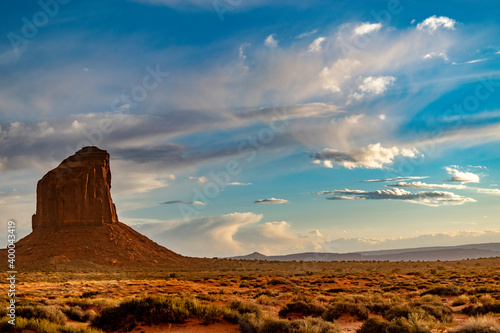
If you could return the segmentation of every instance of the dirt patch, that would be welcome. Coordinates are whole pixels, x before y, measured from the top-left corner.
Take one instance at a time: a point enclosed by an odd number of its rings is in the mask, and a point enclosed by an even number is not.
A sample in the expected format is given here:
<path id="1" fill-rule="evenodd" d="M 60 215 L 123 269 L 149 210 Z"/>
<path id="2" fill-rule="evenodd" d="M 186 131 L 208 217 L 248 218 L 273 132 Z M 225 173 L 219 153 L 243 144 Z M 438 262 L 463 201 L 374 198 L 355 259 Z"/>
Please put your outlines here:
<path id="1" fill-rule="evenodd" d="M 165 324 L 154 326 L 140 326 L 135 328 L 132 332 L 139 333 L 143 332 L 148 333 L 172 332 L 193 333 L 214 333 L 218 332 L 223 333 L 235 333 L 240 332 L 238 324 L 233 324 L 226 322 L 216 323 L 209 325 L 203 325 L 201 321 L 195 320 L 185 322 L 184 324 Z"/>

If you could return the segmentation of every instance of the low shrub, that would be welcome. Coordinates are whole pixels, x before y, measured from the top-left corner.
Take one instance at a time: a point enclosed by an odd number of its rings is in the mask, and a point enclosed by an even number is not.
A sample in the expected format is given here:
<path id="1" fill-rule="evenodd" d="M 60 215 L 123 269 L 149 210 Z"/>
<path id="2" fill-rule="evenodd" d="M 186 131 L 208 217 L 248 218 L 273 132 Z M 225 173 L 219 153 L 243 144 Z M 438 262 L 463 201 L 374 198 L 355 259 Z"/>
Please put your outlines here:
<path id="1" fill-rule="evenodd" d="M 0 332 L 24 332 L 27 330 L 34 331 L 38 333 L 104 333 L 101 330 L 89 327 L 87 328 L 79 328 L 69 327 L 51 322 L 46 319 L 33 319 L 35 318 L 28 319 L 21 317 L 16 317 L 16 325 L 14 326 L 8 323 L 9 318 L 5 318 L 0 321 Z"/>
<path id="2" fill-rule="evenodd" d="M 162 323 L 183 323 L 189 318 L 197 318 L 201 320 L 205 323 L 212 323 L 217 320 L 224 319 L 233 322 L 237 322 L 239 316 L 236 312 L 225 307 L 220 307 L 213 305 L 209 305 L 200 303 L 196 300 L 188 298 L 174 297 L 167 298 L 163 297 L 149 298 L 140 298 L 124 301 L 118 306 L 106 308 L 92 322 L 92 326 L 106 330 L 131 330 L 140 323 L 151 325 L 156 325 Z"/>
<path id="3" fill-rule="evenodd" d="M 319 318 L 314 318 L 308 317 L 301 319 L 291 321 L 267 317 L 257 316 L 253 313 L 246 313 L 240 319 L 240 330 L 245 333 L 340 333 L 341 331 L 339 327 L 334 323 L 327 322 Z"/>
<path id="4" fill-rule="evenodd" d="M 67 319 L 66 315 L 58 308 L 51 306 L 37 305 L 32 306 L 21 306 L 16 309 L 16 317 L 22 317 L 28 319 L 45 319 L 52 323 L 59 324 L 65 324 Z"/>
<path id="5" fill-rule="evenodd" d="M 251 303 L 239 301 L 237 300 L 238 301 L 234 301 L 229 304 L 229 308 L 241 314 L 248 313 L 254 313 L 258 315 L 259 315 L 263 312 L 262 311 L 258 305 Z"/>
<path id="6" fill-rule="evenodd" d="M 472 305 L 471 305 L 461 310 L 461 312 L 470 316 L 474 316 L 483 315 L 490 313 L 500 313 L 500 303 L 497 302 L 497 303 L 481 305 L 482 306 Z"/>
<path id="7" fill-rule="evenodd" d="M 288 283 L 285 279 L 281 278 L 275 278 L 271 279 L 268 283 L 270 285 L 281 285 L 288 284 Z"/>
<path id="8" fill-rule="evenodd" d="M 366 320 L 363 324 L 360 329 L 357 330 L 357 333 L 430 333 L 431 331 L 428 326 L 424 318 L 421 314 L 417 313 L 412 313 L 408 315 L 408 318 L 401 317 L 395 318 L 390 321 L 385 321 L 379 318 L 371 318 Z"/>
<path id="9" fill-rule="evenodd" d="M 492 317 L 485 316 L 483 317 L 475 317 L 469 318 L 463 327 L 453 332 L 456 333 L 500 333 L 500 326 L 496 320 Z"/>
<path id="10" fill-rule="evenodd" d="M 422 305 L 417 308 L 422 309 L 426 312 L 426 313 L 442 323 L 452 323 L 453 321 L 453 312 L 449 307 L 441 305 L 425 304 Z"/>
<path id="11" fill-rule="evenodd" d="M 340 302 L 330 306 L 329 306 L 322 316 L 323 320 L 332 321 L 339 318 L 343 315 L 350 315 L 357 318 L 357 319 L 362 320 L 368 319 L 369 312 L 368 308 L 361 304 L 356 303 L 344 302 Z"/>
<path id="12" fill-rule="evenodd" d="M 69 319 L 80 322 L 86 322 L 91 319 L 92 319 L 92 317 L 89 312 L 85 312 L 80 306 L 65 306 L 61 308 L 61 310 Z"/>
<path id="13" fill-rule="evenodd" d="M 466 295 L 461 295 L 455 299 L 452 304 L 454 306 L 459 306 L 464 305 L 470 303 L 470 297 Z"/>
<path id="14" fill-rule="evenodd" d="M 464 293 L 465 292 L 461 289 L 455 286 L 441 286 L 430 289 L 422 294 L 423 295 L 430 295 L 449 296 L 458 296 Z"/>
<path id="15" fill-rule="evenodd" d="M 403 305 L 397 305 L 389 308 L 383 315 L 384 318 L 390 321 L 397 318 L 408 318 L 409 314 L 418 311 L 413 307 L 408 306 L 410 305 L 405 304 Z"/>
<path id="16" fill-rule="evenodd" d="M 362 325 L 357 331 L 357 333 L 387 333 L 387 330 L 389 326 L 389 323 L 379 318 L 370 318 L 366 320 L 365 320 Z"/>
<path id="17" fill-rule="evenodd" d="M 284 318 L 291 314 L 295 314 L 303 316 L 310 316 L 317 317 L 321 316 L 326 309 L 325 306 L 318 303 L 313 299 L 309 297 L 300 296 L 295 298 L 290 302 L 285 305 L 278 313 L 279 317 Z"/>
<path id="18" fill-rule="evenodd" d="M 290 328 L 288 332 L 299 333 L 340 333 L 341 331 L 338 325 L 334 323 L 325 321 L 320 318 L 316 318 L 306 317 L 306 318 L 293 321 L 289 324 Z"/>

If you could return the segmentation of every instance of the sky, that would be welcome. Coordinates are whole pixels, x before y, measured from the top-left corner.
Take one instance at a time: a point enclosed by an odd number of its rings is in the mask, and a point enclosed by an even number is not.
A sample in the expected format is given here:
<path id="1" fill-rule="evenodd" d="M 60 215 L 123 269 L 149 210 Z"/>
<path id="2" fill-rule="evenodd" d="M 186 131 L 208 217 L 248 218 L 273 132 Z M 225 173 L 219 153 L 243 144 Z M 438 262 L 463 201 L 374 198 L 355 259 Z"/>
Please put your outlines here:
<path id="1" fill-rule="evenodd" d="M 111 157 L 112 195 L 120 220 L 164 246 L 183 255 L 206 257 L 242 255 L 256 251 L 269 255 L 311 251 L 341 252 L 494 242 L 500 241 L 500 26 L 498 22 L 499 2 L 493 0 L 389 1 L 147 0 L 97 1 L 43 0 L 39 2 L 4 0 L 0 26 L 0 212 L 0 246 L 6 246 L 7 220 L 15 219 L 19 238 L 31 232 L 31 215 L 36 211 L 36 183 L 43 175 L 82 147 L 92 145 L 108 151 Z"/>

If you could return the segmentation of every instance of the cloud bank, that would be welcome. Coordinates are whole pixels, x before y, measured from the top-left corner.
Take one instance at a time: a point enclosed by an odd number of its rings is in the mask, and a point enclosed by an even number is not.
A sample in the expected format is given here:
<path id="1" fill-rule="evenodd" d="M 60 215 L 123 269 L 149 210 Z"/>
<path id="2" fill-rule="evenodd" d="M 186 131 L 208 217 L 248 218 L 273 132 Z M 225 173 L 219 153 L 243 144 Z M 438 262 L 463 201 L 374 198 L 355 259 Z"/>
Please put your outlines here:
<path id="1" fill-rule="evenodd" d="M 169 248 L 184 255 L 207 257 L 218 256 L 222 257 L 246 254 L 256 251 L 267 253 L 289 253 L 297 251 L 313 251 L 321 248 L 317 241 L 318 235 L 314 233 L 303 235 L 297 234 L 290 229 L 289 223 L 283 221 L 279 222 L 261 222 L 263 215 L 251 213 L 233 213 L 220 216 L 205 217 L 171 225 L 167 223 L 160 223 L 139 225 L 134 227 L 161 244 L 163 244 Z"/>
<path id="2" fill-rule="evenodd" d="M 475 183 L 479 183 L 480 181 L 479 175 L 475 174 L 471 172 L 465 172 L 461 171 L 456 168 L 452 167 L 445 167 L 445 169 L 451 177 L 447 180 L 451 182 L 471 183 L 469 182 Z"/>
<path id="3" fill-rule="evenodd" d="M 259 204 L 279 204 L 288 203 L 288 200 L 282 199 L 273 198 L 270 198 L 266 199 L 260 199 L 255 201 L 254 203 Z"/>
<path id="4" fill-rule="evenodd" d="M 342 152 L 334 149 L 326 148 L 321 152 L 312 155 L 315 164 L 322 162 L 324 166 L 331 168 L 335 165 L 338 165 L 350 169 L 358 168 L 377 169 L 383 169 L 391 165 L 397 156 L 401 156 L 411 158 L 415 158 L 418 156 L 418 152 L 415 148 L 409 149 L 405 148 L 401 149 L 396 147 L 388 148 L 382 147 L 380 143 L 368 145 L 366 148 L 354 149 L 350 151 Z"/>
<path id="5" fill-rule="evenodd" d="M 401 200 L 435 207 L 443 205 L 461 205 L 467 202 L 477 202 L 474 199 L 457 195 L 451 192 L 441 191 L 425 191 L 414 193 L 396 188 L 392 188 L 394 189 L 371 191 L 355 190 L 348 190 L 350 189 L 318 192 L 319 194 L 334 195 L 331 197 L 327 197 L 328 200 Z"/>

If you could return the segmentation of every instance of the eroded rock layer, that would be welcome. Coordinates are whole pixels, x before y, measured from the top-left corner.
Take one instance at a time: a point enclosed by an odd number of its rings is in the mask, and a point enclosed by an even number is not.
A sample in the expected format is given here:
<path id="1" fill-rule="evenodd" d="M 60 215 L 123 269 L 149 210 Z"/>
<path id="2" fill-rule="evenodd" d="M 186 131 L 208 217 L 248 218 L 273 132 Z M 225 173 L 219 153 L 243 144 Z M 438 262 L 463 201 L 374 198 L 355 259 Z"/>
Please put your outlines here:
<path id="1" fill-rule="evenodd" d="M 37 208 L 32 220 L 32 226 L 33 230 L 40 228 L 62 227 L 72 225 L 100 225 L 118 222 L 115 206 L 112 201 L 110 192 L 111 184 L 111 176 L 108 153 L 96 147 L 86 147 L 64 160 L 59 166 L 48 172 L 37 184 Z"/>

